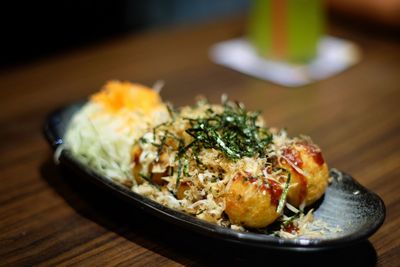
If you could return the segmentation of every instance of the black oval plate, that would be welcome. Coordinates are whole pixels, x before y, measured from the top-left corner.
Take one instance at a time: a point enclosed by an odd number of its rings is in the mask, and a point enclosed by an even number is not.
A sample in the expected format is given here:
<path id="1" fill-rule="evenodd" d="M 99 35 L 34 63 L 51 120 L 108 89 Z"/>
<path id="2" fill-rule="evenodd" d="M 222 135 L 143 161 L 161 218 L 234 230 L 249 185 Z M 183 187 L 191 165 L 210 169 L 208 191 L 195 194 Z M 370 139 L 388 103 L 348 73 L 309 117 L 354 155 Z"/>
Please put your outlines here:
<path id="1" fill-rule="evenodd" d="M 64 149 L 59 159 L 61 164 L 77 172 L 90 181 L 110 191 L 119 197 L 156 216 L 161 219 L 208 236 L 245 245 L 282 250 L 311 251 L 330 249 L 346 246 L 364 240 L 376 232 L 383 222 L 385 217 L 385 205 L 379 196 L 363 187 L 349 175 L 335 171 L 331 171 L 333 180 L 316 209 L 313 216 L 333 226 L 340 226 L 341 232 L 331 233 L 322 238 L 308 238 L 286 239 L 257 233 L 237 231 L 200 220 L 190 215 L 169 208 L 131 191 L 127 188 L 111 181 L 95 172 L 75 159 L 72 154 Z M 74 113 L 78 111 L 85 102 L 80 102 L 55 111 L 50 114 L 45 122 L 44 133 L 51 146 L 55 149 L 63 142 L 63 137 L 69 122 Z"/>

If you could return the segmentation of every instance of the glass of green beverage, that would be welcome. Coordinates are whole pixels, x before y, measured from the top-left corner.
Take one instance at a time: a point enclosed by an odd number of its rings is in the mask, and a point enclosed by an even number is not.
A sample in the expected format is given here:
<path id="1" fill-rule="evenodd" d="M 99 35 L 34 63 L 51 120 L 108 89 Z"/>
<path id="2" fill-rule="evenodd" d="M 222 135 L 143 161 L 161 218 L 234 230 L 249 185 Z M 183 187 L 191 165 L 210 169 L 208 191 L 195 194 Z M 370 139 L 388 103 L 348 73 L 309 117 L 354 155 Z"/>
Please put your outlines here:
<path id="1" fill-rule="evenodd" d="M 320 38 L 324 31 L 324 5 L 323 0 L 252 0 L 252 8 L 250 16 L 249 33 L 249 40 L 261 56 L 275 60 L 280 60 L 298 63 L 305 63 L 313 59 L 317 53 L 317 46 Z"/>

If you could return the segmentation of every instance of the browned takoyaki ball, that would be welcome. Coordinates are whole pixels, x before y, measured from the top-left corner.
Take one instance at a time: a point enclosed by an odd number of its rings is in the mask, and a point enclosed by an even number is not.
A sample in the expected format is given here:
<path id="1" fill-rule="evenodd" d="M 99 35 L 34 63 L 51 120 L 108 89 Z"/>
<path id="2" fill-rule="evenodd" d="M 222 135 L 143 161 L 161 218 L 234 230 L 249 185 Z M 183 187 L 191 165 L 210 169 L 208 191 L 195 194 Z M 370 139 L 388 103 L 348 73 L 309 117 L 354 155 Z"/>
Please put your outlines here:
<path id="1" fill-rule="evenodd" d="M 277 183 L 273 182 L 267 184 L 259 182 L 258 178 L 254 178 L 248 177 L 244 174 L 238 174 L 232 181 L 230 185 L 228 186 L 225 198 L 225 205 L 226 203 L 225 211 L 232 223 L 253 228 L 260 228 L 265 227 L 275 221 L 279 216 L 276 210 L 282 191 L 281 185 Z"/>
<path id="2" fill-rule="evenodd" d="M 323 158 L 320 149 L 310 141 L 299 141 L 283 149 L 279 162 L 280 166 L 288 170 L 291 175 L 290 188 L 287 197 L 287 201 L 294 206 L 299 207 L 304 202 L 306 206 L 311 204 L 318 200 L 325 192 L 328 182 L 329 174 L 328 167 Z"/>

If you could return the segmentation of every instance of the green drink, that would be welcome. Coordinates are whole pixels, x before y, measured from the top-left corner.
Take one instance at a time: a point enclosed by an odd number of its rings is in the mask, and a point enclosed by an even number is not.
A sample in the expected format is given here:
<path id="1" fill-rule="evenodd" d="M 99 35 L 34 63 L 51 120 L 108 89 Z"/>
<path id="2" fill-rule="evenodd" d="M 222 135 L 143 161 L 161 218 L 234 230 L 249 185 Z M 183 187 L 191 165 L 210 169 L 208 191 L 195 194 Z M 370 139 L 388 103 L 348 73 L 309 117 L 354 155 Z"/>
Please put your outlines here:
<path id="1" fill-rule="evenodd" d="M 253 0 L 253 4 L 250 19 L 249 38 L 251 42 L 261 56 L 277 60 L 282 60 L 294 62 L 306 62 L 314 58 L 317 52 L 317 45 L 320 38 L 323 33 L 324 23 L 324 12 L 322 0 Z"/>

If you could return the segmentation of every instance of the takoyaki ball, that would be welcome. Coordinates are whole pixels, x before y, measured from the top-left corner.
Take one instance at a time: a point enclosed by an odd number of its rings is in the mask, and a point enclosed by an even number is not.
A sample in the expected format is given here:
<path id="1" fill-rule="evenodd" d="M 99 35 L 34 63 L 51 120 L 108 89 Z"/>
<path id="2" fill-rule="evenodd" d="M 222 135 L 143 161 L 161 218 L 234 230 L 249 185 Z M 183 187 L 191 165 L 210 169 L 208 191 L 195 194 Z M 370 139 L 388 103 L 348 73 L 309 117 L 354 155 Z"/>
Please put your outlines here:
<path id="1" fill-rule="evenodd" d="M 317 146 L 309 141 L 303 141 L 295 143 L 289 147 L 285 148 L 282 152 L 283 157 L 280 158 L 279 165 L 289 171 L 291 175 L 290 185 L 287 197 L 287 201 L 294 206 L 299 207 L 303 202 L 307 206 L 318 200 L 325 192 L 328 182 L 329 174 L 328 167 L 324 160 L 320 150 Z"/>
<path id="2" fill-rule="evenodd" d="M 169 175 L 170 168 L 164 166 L 163 170 L 159 171 L 160 168 L 155 168 L 156 164 L 166 165 L 167 157 L 166 153 L 161 154 L 158 160 L 149 164 L 145 170 L 139 160 L 142 150 L 139 145 L 135 145 L 131 151 L 131 156 L 133 163 L 132 174 L 138 184 L 142 184 L 145 180 L 141 175 L 148 175 L 149 179 L 148 181 L 154 184 L 161 185 L 166 183 L 162 178 Z"/>
<path id="3" fill-rule="evenodd" d="M 142 151 L 141 147 L 137 144 L 135 145 L 134 145 L 131 151 L 131 156 L 133 163 L 132 173 L 134 178 L 138 184 L 140 184 L 144 182 L 144 180 L 140 175 L 140 174 L 142 170 L 142 166 L 139 161 L 140 156 L 142 152 Z"/>
<path id="4" fill-rule="evenodd" d="M 228 186 L 225 198 L 225 205 L 226 203 L 225 211 L 232 223 L 252 228 L 259 228 L 266 227 L 277 219 L 279 215 L 276 211 L 280 196 L 281 196 L 282 192 L 281 186 L 277 183 L 265 184 L 260 184 L 258 178 L 251 178 L 247 177 L 243 174 L 238 174 L 232 181 L 232 183 Z"/>

